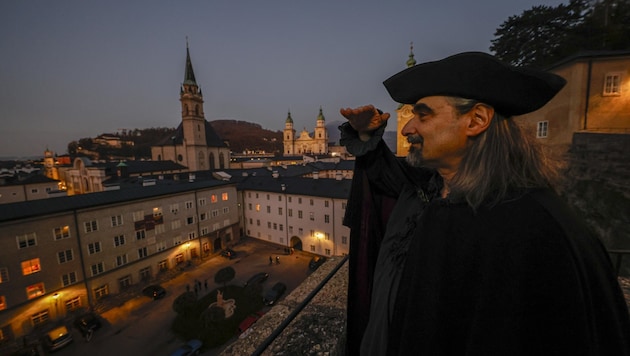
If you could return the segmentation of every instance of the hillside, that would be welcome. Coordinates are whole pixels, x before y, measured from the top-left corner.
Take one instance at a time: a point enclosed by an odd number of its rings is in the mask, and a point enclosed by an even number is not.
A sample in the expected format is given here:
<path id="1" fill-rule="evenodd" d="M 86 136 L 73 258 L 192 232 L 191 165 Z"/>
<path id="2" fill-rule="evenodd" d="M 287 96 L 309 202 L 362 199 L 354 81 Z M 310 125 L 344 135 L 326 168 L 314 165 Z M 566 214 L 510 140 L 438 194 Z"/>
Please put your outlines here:
<path id="1" fill-rule="evenodd" d="M 210 124 L 217 134 L 225 141 L 229 141 L 230 148 L 234 153 L 264 151 L 268 153 L 281 153 L 283 150 L 282 135 L 284 134 L 280 131 L 274 131 L 263 129 L 261 125 L 244 121 L 230 120 L 215 120 L 210 122 Z"/>

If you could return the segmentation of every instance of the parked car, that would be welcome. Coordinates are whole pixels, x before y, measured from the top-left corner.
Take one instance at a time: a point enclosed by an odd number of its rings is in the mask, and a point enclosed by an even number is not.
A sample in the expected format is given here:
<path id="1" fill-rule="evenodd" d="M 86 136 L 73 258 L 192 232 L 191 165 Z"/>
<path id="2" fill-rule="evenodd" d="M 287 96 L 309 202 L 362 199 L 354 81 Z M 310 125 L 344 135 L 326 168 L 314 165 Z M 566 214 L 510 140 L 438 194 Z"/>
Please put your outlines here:
<path id="1" fill-rule="evenodd" d="M 227 248 L 221 251 L 221 256 L 226 258 L 231 259 L 236 257 L 236 252 L 233 250 L 229 248 Z"/>
<path id="2" fill-rule="evenodd" d="M 95 313 L 89 312 L 79 316 L 75 318 L 74 322 L 74 326 L 80 331 L 85 338 L 90 331 L 93 331 L 101 328 L 102 324 L 101 321 Z"/>
<path id="3" fill-rule="evenodd" d="M 201 348 L 203 344 L 201 340 L 195 339 L 191 339 L 186 344 L 182 345 L 170 354 L 170 356 L 182 356 L 199 355 Z"/>
<path id="4" fill-rule="evenodd" d="M 237 335 L 241 335 L 242 334 L 254 324 L 257 320 L 261 318 L 264 314 L 264 313 L 259 311 L 254 313 L 253 313 L 246 317 L 239 325 L 237 331 Z"/>
<path id="5" fill-rule="evenodd" d="M 149 285 L 142 290 L 143 295 L 147 296 L 154 299 L 154 300 L 159 299 L 165 296 L 166 294 L 166 290 L 162 287 L 159 285 Z"/>
<path id="6" fill-rule="evenodd" d="M 72 336 L 67 327 L 62 325 L 48 332 L 44 337 L 44 342 L 48 351 L 52 352 L 62 348 L 72 342 L 73 340 Z"/>
<path id="7" fill-rule="evenodd" d="M 273 305 L 283 294 L 286 290 L 286 288 L 287 288 L 285 284 L 281 282 L 277 282 L 265 295 L 263 298 L 263 303 L 266 305 Z"/>
<path id="8" fill-rule="evenodd" d="M 315 270 L 319 268 L 326 260 L 326 258 L 321 256 L 314 256 L 309 263 L 309 267 L 311 270 Z"/>
<path id="9" fill-rule="evenodd" d="M 254 275 L 245 283 L 245 287 L 260 284 L 267 280 L 269 276 L 269 274 L 264 272 L 261 272 Z"/>

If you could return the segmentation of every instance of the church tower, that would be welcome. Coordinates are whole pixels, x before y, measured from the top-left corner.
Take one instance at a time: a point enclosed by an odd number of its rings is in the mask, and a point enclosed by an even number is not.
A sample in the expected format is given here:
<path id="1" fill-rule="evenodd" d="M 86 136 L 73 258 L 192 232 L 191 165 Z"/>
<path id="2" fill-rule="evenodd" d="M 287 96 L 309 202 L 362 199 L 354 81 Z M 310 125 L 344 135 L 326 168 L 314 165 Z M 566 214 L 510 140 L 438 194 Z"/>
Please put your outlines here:
<path id="1" fill-rule="evenodd" d="M 293 120 L 289 111 L 285 122 L 284 137 L 283 141 L 284 145 L 284 155 L 295 155 L 295 145 L 294 147 L 295 139 L 295 131 L 293 125 Z"/>
<path id="2" fill-rule="evenodd" d="M 182 114 L 182 124 L 187 165 L 191 171 L 205 170 L 207 169 L 205 153 L 207 145 L 205 123 L 205 117 L 203 107 L 203 96 L 201 90 L 197 84 L 194 73 L 187 43 L 186 54 L 186 63 L 184 81 L 180 89 L 180 98 Z"/>
<path id="3" fill-rule="evenodd" d="M 407 122 L 413 118 L 412 105 L 406 104 L 400 104 L 396 110 L 397 120 L 397 133 L 396 156 L 407 156 L 410 145 L 406 139 L 401 133 L 403 128 L 407 123 Z M 411 42 L 410 47 L 410 53 L 407 62 L 406 61 L 407 68 L 415 66 L 416 62 L 414 58 L 413 47 L 413 42 Z"/>
<path id="4" fill-rule="evenodd" d="M 325 126 L 325 119 L 320 105 L 319 113 L 317 118 L 315 130 L 314 134 L 314 138 L 313 153 L 324 154 L 328 153 L 328 137 L 327 130 Z"/>

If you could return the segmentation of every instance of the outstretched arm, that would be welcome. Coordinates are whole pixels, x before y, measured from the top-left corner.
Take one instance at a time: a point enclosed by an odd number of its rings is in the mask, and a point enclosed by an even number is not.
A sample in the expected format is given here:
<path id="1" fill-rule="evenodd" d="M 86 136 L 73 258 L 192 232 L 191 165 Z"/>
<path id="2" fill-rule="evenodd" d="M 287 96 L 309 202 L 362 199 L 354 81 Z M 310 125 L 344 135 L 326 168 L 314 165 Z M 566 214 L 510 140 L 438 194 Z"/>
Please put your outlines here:
<path id="1" fill-rule="evenodd" d="M 376 108 L 372 105 L 368 105 L 355 108 L 344 108 L 340 109 L 341 115 L 345 117 L 354 130 L 358 132 L 360 140 L 364 142 L 368 141 L 371 137 L 374 131 L 385 124 L 390 117 L 390 113 L 384 113 Z"/>

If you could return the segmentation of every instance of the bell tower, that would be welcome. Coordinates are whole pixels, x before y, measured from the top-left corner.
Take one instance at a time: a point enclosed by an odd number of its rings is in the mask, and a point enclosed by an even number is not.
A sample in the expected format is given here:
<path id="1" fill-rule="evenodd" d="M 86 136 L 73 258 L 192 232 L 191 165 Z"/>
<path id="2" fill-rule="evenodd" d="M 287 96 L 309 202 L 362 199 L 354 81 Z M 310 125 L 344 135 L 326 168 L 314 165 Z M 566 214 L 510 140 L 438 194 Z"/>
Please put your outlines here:
<path id="1" fill-rule="evenodd" d="M 285 121 L 285 127 L 283 135 L 284 150 L 283 155 L 291 155 L 295 154 L 295 130 L 293 126 L 294 123 L 289 110 L 287 117 Z"/>
<path id="2" fill-rule="evenodd" d="M 315 128 L 314 135 L 314 144 L 312 149 L 314 153 L 324 154 L 328 153 L 328 137 L 327 130 L 325 126 L 325 120 L 321 106 L 320 106 Z"/>
<path id="3" fill-rule="evenodd" d="M 186 160 L 185 164 L 192 171 L 207 169 L 203 163 L 206 159 L 200 160 L 197 157 L 205 155 L 207 145 L 206 132 L 206 124 L 203 106 L 204 102 L 202 92 L 197 83 L 195 77 L 189 51 L 188 42 L 186 43 L 186 63 L 184 81 L 180 88 L 180 98 L 182 114 L 183 142 L 186 154 Z"/>

